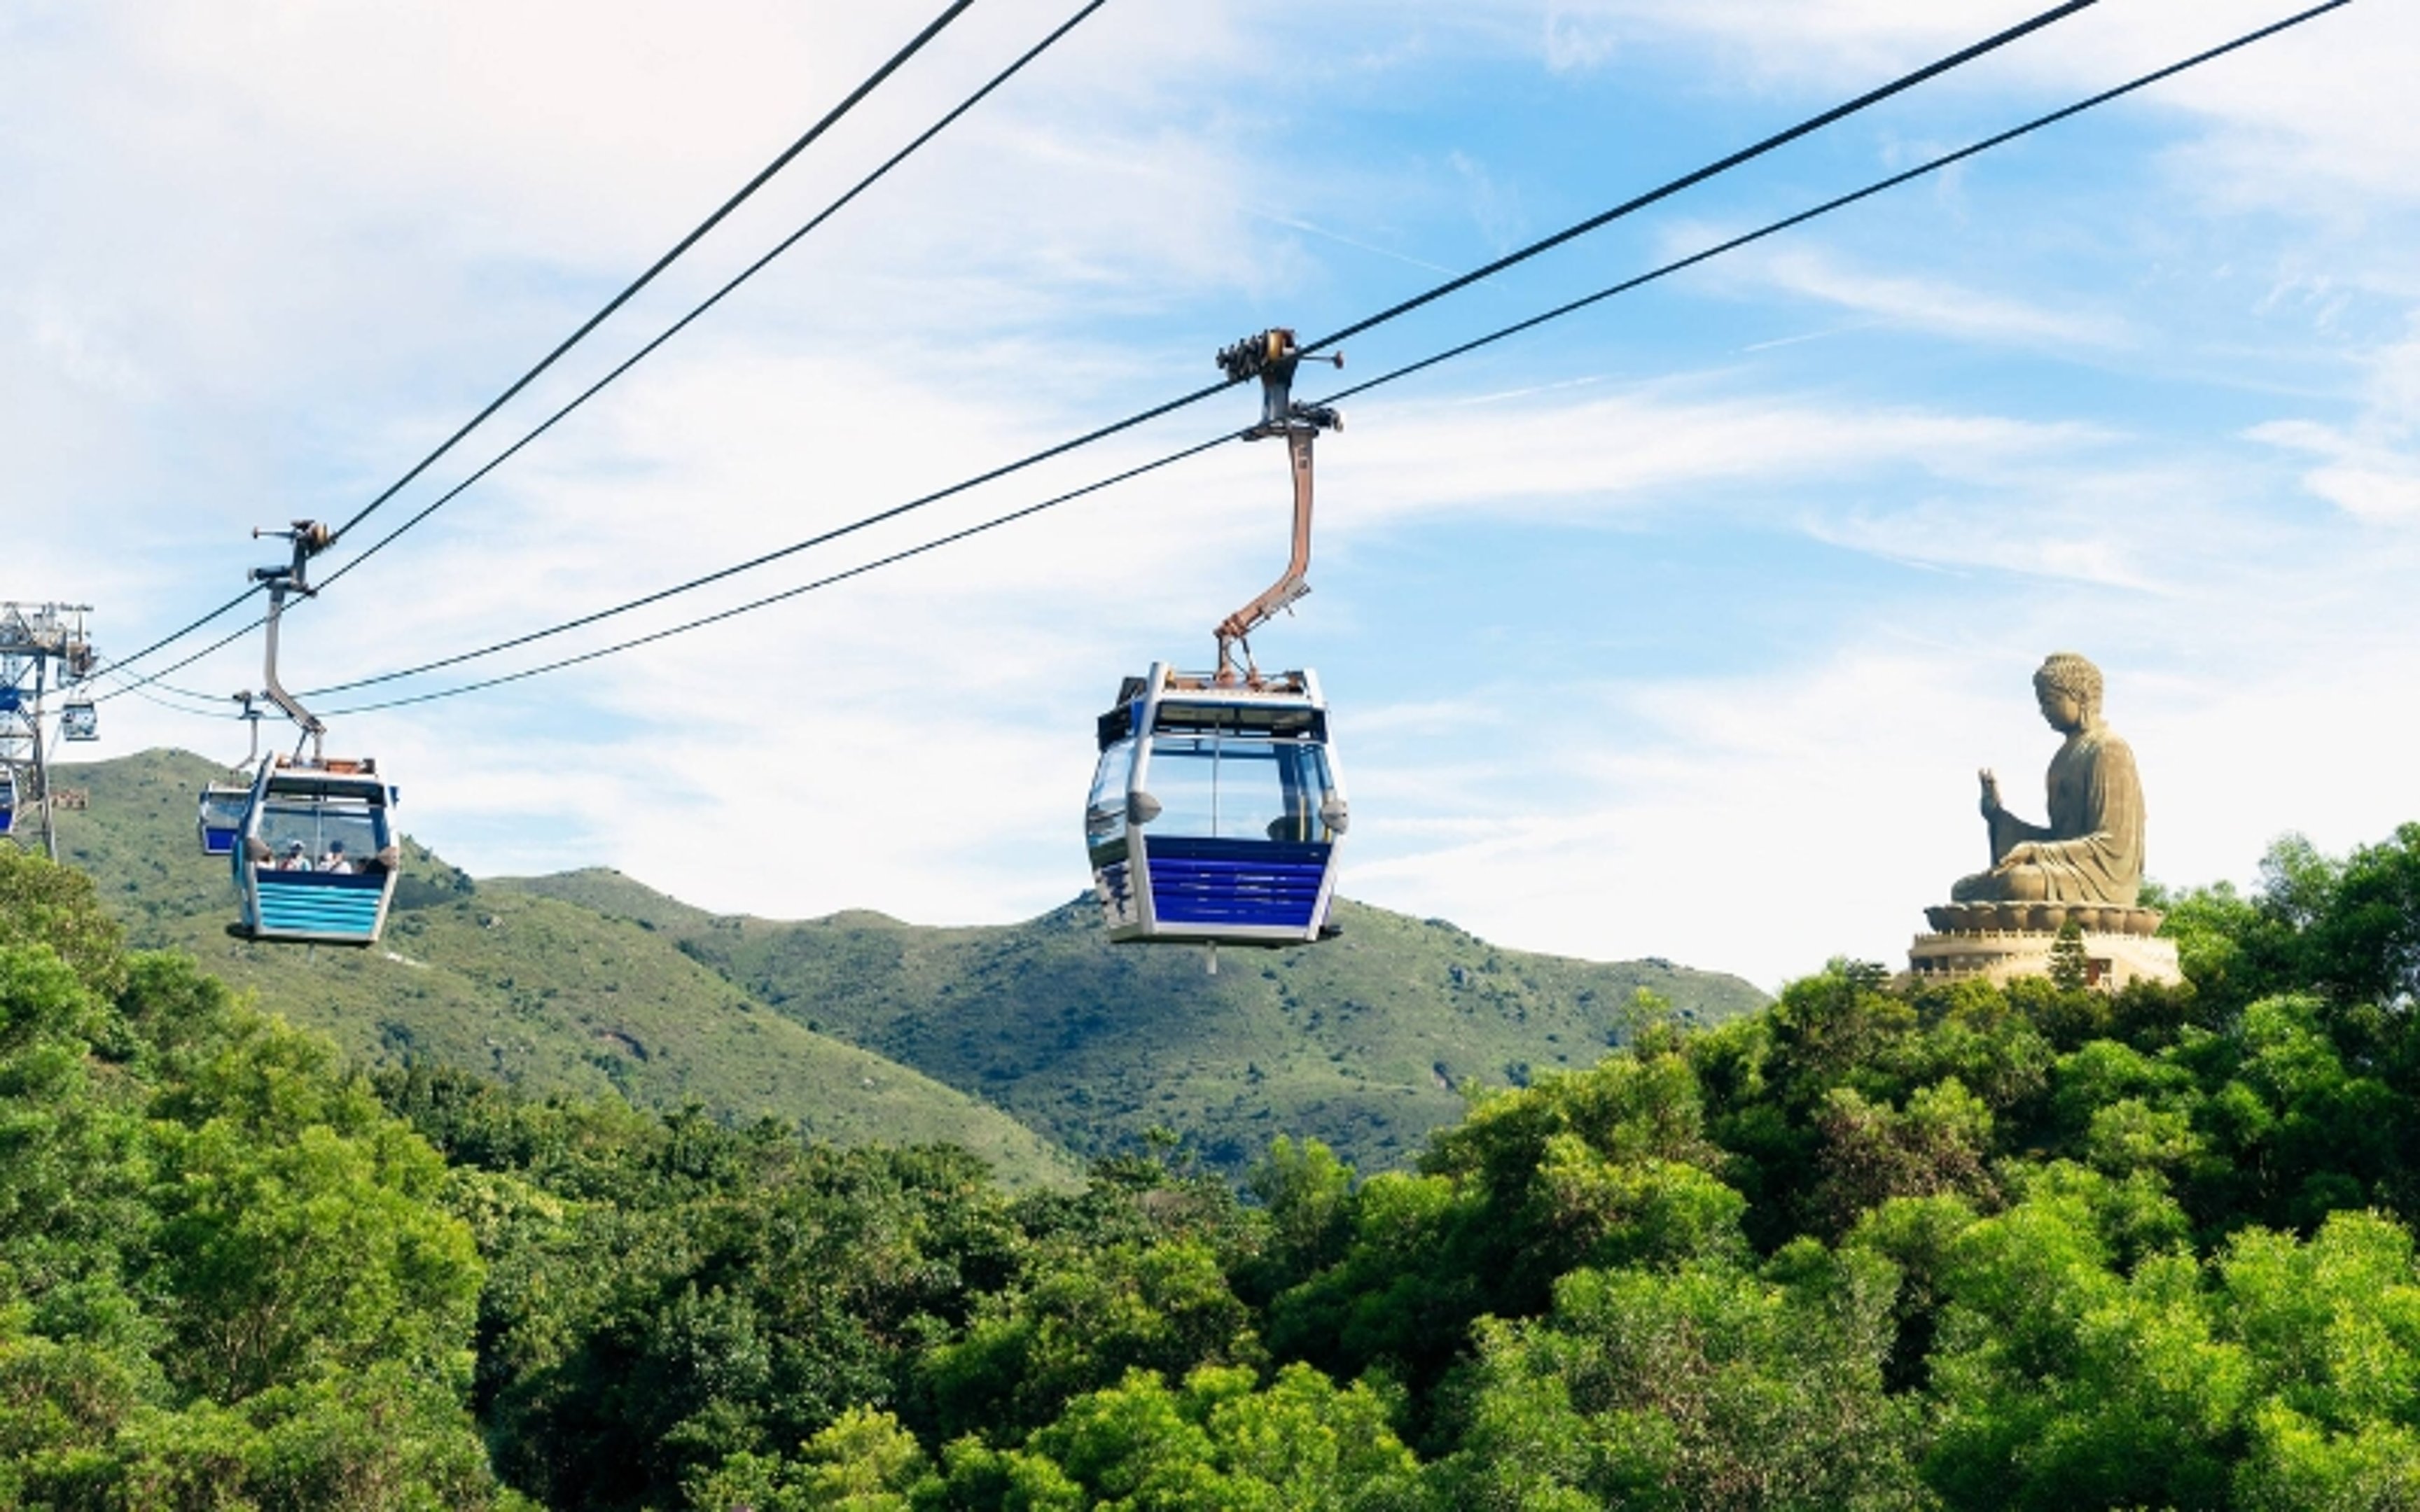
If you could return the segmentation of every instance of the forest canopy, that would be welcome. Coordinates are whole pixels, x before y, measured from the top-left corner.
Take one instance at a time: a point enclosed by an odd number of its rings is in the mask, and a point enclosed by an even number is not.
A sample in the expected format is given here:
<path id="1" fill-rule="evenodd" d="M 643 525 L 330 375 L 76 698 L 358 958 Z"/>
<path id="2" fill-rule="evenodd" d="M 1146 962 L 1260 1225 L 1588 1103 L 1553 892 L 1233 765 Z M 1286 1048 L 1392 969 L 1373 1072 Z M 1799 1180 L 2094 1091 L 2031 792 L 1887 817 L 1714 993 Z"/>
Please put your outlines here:
<path id="1" fill-rule="evenodd" d="M 1881 966 L 1838 960 L 1757 1015 L 1697 1032 L 1642 1005 L 1633 1041 L 1594 1067 L 1483 1094 L 1406 1169 L 1357 1174 L 1314 1140 L 1276 1139 L 1240 1188 L 1204 1171 L 1172 1133 L 1096 1165 L 1080 1192 L 1009 1192 L 961 1149 L 817 1145 L 789 1129 L 516 1091 L 432 1063 L 370 1072 L 243 1003 L 180 956 L 127 952 L 84 876 L 0 846 L 0 1505 L 63 1508 L 895 1508 L 2287 1507 L 2420 1505 L 2420 1285 L 2412 1227 L 2420 1193 L 2420 824 L 2341 858 L 2281 842 L 2248 896 L 2221 886 L 2163 899 L 2189 981 L 2104 994 L 2070 981 L 1901 986 Z"/>

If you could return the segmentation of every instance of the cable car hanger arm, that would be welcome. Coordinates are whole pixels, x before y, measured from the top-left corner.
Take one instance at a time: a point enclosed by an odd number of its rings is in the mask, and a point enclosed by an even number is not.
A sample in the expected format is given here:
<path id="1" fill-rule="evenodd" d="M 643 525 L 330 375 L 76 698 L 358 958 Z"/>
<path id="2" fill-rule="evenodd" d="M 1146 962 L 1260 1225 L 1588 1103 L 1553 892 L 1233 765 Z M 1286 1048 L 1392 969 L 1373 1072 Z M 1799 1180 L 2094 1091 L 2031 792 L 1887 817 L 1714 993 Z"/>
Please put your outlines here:
<path id="1" fill-rule="evenodd" d="M 313 591 L 307 582 L 307 564 L 310 558 L 334 539 L 325 524 L 310 520 L 296 520 L 288 531 L 254 530 L 256 539 L 266 534 L 292 542 L 292 558 L 289 565 L 252 569 L 251 579 L 267 586 L 271 604 L 265 619 L 265 697 L 277 705 L 302 731 L 312 746 L 315 764 L 322 758 L 323 723 L 284 687 L 277 668 L 280 625 L 286 596 L 292 592 L 308 596 Z"/>
<path id="2" fill-rule="evenodd" d="M 1342 414 L 1332 408 L 1292 401 L 1291 379 L 1304 356 L 1291 329 L 1275 328 L 1238 342 L 1218 353 L 1217 363 L 1233 383 L 1258 377 L 1263 386 L 1264 410 L 1261 422 L 1242 435 L 1247 441 L 1282 436 L 1288 446 L 1294 501 L 1291 556 L 1285 572 L 1268 588 L 1216 626 L 1218 652 L 1216 681 L 1221 686 L 1258 685 L 1259 674 L 1249 646 L 1249 634 L 1310 592 L 1306 578 L 1310 559 L 1313 497 L 1313 441 L 1320 429 L 1342 429 Z M 1241 647 L 1247 671 L 1238 674 L 1233 664 L 1233 650 Z M 1342 352 L 1311 359 L 1343 367 Z"/>

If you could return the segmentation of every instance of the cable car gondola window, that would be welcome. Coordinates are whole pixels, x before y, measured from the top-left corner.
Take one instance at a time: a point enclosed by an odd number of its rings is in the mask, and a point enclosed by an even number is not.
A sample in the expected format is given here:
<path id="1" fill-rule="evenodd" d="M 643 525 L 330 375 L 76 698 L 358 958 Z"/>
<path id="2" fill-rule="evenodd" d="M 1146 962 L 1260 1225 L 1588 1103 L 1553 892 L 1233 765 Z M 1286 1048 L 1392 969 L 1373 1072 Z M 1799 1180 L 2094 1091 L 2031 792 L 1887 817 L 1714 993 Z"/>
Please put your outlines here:
<path id="1" fill-rule="evenodd" d="M 278 863 L 297 854 L 313 868 L 337 849 L 355 865 L 377 856 L 385 844 L 382 820 L 365 799 L 331 795 L 314 800 L 294 801 L 272 798 L 265 807 L 257 834 Z"/>
<path id="2" fill-rule="evenodd" d="M 1323 841 L 1332 840 L 1320 814 L 1333 789 L 1321 748 L 1311 744 L 1205 734 L 1162 734 L 1154 736 L 1147 784 L 1161 811 L 1151 823 L 1152 834 L 1252 841 Z"/>
<path id="3" fill-rule="evenodd" d="M 1127 818 L 1127 793 L 1137 744 L 1132 736 L 1115 741 L 1103 750 L 1087 804 L 1085 825 L 1087 845 L 1095 863 L 1123 856 L 1125 850 L 1125 828 Z"/>
<path id="4" fill-rule="evenodd" d="M 250 788 L 213 784 L 204 789 L 198 800 L 197 827 L 204 852 L 215 856 L 228 855 L 234 850 L 240 837 L 250 801 Z"/>

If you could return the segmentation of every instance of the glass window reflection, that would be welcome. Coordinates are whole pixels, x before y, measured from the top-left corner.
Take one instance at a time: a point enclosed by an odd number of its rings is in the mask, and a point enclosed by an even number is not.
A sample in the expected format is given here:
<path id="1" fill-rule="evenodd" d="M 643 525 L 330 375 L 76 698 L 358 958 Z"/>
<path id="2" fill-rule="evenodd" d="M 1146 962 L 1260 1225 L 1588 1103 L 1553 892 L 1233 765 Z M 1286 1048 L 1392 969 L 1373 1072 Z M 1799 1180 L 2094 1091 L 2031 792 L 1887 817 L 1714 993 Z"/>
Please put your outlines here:
<path id="1" fill-rule="evenodd" d="M 1319 810 L 1333 790 L 1323 748 L 1315 744 L 1203 734 L 1164 734 L 1154 737 L 1146 786 L 1162 809 L 1150 833 L 1205 838 L 1303 842 L 1332 841 Z"/>
<path id="2" fill-rule="evenodd" d="M 1132 737 L 1116 742 L 1102 752 L 1088 800 L 1085 820 L 1087 846 L 1096 850 L 1111 844 L 1122 837 L 1126 816 L 1126 796 L 1137 744 Z"/>
<path id="3" fill-rule="evenodd" d="M 279 870 L 355 871 L 379 854 L 385 844 L 383 816 L 365 802 L 332 798 L 314 801 L 270 801 L 265 807 L 257 834 L 270 850 L 269 867 Z"/>

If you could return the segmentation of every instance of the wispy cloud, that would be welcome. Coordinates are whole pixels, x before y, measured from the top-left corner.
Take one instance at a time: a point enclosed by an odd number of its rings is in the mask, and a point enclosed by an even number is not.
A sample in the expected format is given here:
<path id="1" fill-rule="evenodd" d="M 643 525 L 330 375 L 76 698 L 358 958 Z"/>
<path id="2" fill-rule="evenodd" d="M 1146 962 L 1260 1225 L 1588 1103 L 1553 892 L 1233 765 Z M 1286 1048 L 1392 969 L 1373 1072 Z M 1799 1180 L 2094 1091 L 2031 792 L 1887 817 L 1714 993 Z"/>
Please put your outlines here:
<path id="1" fill-rule="evenodd" d="M 1332 471 L 1340 480 L 1336 517 L 1349 529 L 1415 511 L 1458 508 L 1494 510 L 1546 505 L 1623 515 L 1659 506 L 1683 487 L 1769 478 L 1871 474 L 1909 466 L 1944 477 L 1979 478 L 2025 458 L 2063 453 L 2105 440 L 2101 427 L 2072 423 L 2042 424 L 1992 415 L 1828 405 L 1795 396 L 1696 400 L 1634 391 L 1596 399 L 1530 406 L 1509 415 L 1446 405 L 1389 407 L 1373 418 L 1388 438 L 1383 453 L 1331 447 Z"/>
<path id="2" fill-rule="evenodd" d="M 1745 253 L 1724 260 L 1711 283 L 1717 288 L 1736 293 L 1747 285 L 1758 285 L 1869 316 L 1869 321 L 1957 339 L 2052 348 L 2110 349 L 2133 345 L 2136 337 L 2122 317 L 2020 300 L 1935 278 L 1885 274 L 1852 268 L 1819 251 L 1792 249 Z M 1672 251 L 1692 250 L 1721 239 L 1719 233 L 1695 228 L 1667 238 Z"/>
<path id="3" fill-rule="evenodd" d="M 2356 517 L 2375 524 L 2420 519 L 2420 319 L 2414 319 L 2414 333 L 2386 347 L 2368 361 L 2362 408 L 2348 424 L 2333 424 L 2308 420 L 2279 420 L 2254 427 L 2248 434 L 2255 440 L 2319 458 L 2322 463 L 2304 475 L 2305 487 Z"/>

